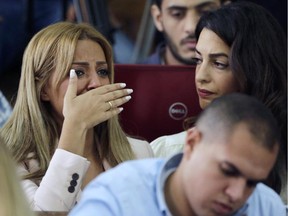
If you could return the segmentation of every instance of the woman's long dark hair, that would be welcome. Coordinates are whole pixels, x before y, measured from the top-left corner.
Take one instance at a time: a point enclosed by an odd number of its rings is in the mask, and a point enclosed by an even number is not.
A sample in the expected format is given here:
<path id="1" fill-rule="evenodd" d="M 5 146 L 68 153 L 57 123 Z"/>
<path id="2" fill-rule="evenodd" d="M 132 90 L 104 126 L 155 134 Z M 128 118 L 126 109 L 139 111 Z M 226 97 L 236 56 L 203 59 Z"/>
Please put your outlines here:
<path id="1" fill-rule="evenodd" d="M 209 12 L 202 16 L 196 28 L 196 38 L 198 39 L 202 30 L 205 28 L 214 32 L 231 48 L 229 62 L 231 69 L 241 88 L 241 92 L 250 95 L 254 96 L 260 100 L 270 109 L 277 121 L 281 131 L 281 147 L 276 164 L 267 182 L 275 191 L 280 192 L 281 188 L 281 177 L 286 178 L 287 168 L 287 160 L 286 156 L 287 150 L 287 49 L 287 44 L 286 35 L 281 26 L 273 16 L 267 10 L 260 6 L 250 2 L 241 1 L 226 5 L 215 11 Z M 287 181 L 282 178 L 283 183 Z"/>

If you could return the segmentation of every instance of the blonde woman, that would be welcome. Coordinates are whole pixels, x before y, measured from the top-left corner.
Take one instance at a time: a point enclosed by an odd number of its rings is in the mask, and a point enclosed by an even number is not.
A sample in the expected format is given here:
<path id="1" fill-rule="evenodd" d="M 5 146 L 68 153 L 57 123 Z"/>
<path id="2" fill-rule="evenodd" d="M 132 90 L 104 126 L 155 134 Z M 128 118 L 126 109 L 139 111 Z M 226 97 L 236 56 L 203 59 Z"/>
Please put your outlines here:
<path id="1" fill-rule="evenodd" d="M 14 162 L 11 157 L 1 138 L 0 141 L 0 196 L 0 215 L 3 216 L 33 216 L 32 212 L 29 207 L 25 196 L 20 185 L 19 179 L 16 174 L 16 168 Z"/>
<path id="2" fill-rule="evenodd" d="M 24 177 L 22 183 L 30 203 L 34 210 L 47 211 L 68 211 L 76 204 L 80 197 L 82 189 L 94 178 L 106 170 L 124 161 L 138 158 L 153 157 L 153 153 L 148 142 L 127 137 L 119 124 L 117 116 L 123 109 L 122 105 L 131 99 L 132 89 L 126 88 L 124 83 L 117 83 L 113 84 L 114 78 L 112 49 L 106 39 L 94 28 L 86 24 L 79 24 L 62 22 L 48 26 L 34 36 L 26 48 L 23 59 L 21 75 L 17 98 L 12 115 L 3 128 L 1 132 L 19 166 L 20 175 Z"/>

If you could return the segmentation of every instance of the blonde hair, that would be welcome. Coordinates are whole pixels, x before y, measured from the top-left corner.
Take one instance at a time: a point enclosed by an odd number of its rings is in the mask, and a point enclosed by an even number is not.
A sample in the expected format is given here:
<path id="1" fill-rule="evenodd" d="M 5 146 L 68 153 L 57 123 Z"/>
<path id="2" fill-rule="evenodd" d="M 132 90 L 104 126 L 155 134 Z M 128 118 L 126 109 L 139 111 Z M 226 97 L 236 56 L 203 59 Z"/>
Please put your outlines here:
<path id="1" fill-rule="evenodd" d="M 0 196 L 0 215 L 3 216 L 32 216 L 33 214 L 31 209 L 30 209 L 22 188 L 21 188 L 20 184 L 20 180 L 16 173 L 16 168 L 14 162 L 1 138 L 0 140 Z"/>
<path id="2" fill-rule="evenodd" d="M 40 94 L 43 88 L 46 84 L 54 71 L 58 74 L 56 81 L 56 89 L 68 75 L 71 68 L 75 50 L 78 40 L 92 40 L 98 43 L 102 47 L 108 64 L 109 76 L 110 82 L 114 83 L 114 70 L 112 49 L 109 43 L 102 34 L 98 32 L 95 28 L 87 24 L 78 24 L 66 22 L 59 22 L 43 29 L 34 36 L 29 43 L 24 53 L 19 87 L 16 102 L 11 116 L 0 132 L 4 138 L 17 162 L 25 162 L 28 158 L 28 154 L 32 152 L 36 160 L 38 160 L 40 167 L 39 171 L 31 174 L 27 178 L 40 178 L 45 174 L 52 156 L 55 150 L 61 131 L 49 109 L 50 104 L 41 100 Z M 106 159 L 111 166 L 115 166 L 121 162 L 135 158 L 130 145 L 125 134 L 121 128 L 117 116 L 94 127 L 96 143 L 101 143 L 101 146 L 95 146 L 95 155 L 101 160 Z"/>

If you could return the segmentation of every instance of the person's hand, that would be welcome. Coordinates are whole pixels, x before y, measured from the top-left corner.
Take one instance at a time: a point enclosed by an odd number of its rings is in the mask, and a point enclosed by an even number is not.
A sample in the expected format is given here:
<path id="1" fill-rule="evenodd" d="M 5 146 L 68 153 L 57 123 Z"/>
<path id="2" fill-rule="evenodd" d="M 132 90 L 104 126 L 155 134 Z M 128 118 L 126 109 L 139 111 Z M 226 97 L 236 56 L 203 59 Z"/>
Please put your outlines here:
<path id="1" fill-rule="evenodd" d="M 64 120 L 58 146 L 60 148 L 79 155 L 83 155 L 85 146 L 87 132 L 96 125 L 107 120 L 112 117 L 118 114 L 123 110 L 122 105 L 131 99 L 132 89 L 125 89 L 125 84 L 121 83 L 111 84 L 99 87 L 77 96 L 77 77 L 74 70 L 70 74 L 69 84 L 64 99 L 63 110 Z"/>
<path id="2" fill-rule="evenodd" d="M 83 126 L 87 129 L 91 128 L 100 123 L 105 121 L 114 116 L 118 114 L 124 109 L 120 106 L 129 101 L 131 98 L 130 94 L 133 92 L 132 89 L 124 89 L 125 85 L 124 83 L 120 83 L 105 85 L 89 91 L 81 95 L 77 95 L 77 77 L 74 70 L 71 70 L 71 74 L 67 91 L 64 98 L 63 113 L 65 120 L 68 119 Z"/>

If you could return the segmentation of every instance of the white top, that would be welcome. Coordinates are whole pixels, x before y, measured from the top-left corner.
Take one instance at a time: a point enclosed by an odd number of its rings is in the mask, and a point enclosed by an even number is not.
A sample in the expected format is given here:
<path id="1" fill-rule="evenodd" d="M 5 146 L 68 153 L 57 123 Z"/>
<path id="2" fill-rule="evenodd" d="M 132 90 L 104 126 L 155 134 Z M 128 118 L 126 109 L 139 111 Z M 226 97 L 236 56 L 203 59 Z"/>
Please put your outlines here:
<path id="1" fill-rule="evenodd" d="M 176 153 L 182 152 L 184 147 L 186 136 L 186 131 L 184 131 L 179 133 L 171 135 L 162 136 L 156 139 L 150 143 L 150 145 L 154 153 L 155 157 L 159 157 L 166 158 Z"/>
<path id="2" fill-rule="evenodd" d="M 79 199 L 81 194 L 81 187 L 83 179 L 88 169 L 90 162 L 85 158 L 62 149 L 56 149 L 45 175 L 40 181 L 24 180 L 20 181 L 28 199 L 29 204 L 34 211 L 68 211 L 72 209 Z M 131 138 L 128 138 L 129 141 L 137 159 L 144 158 L 154 157 L 153 152 L 148 142 Z M 39 169 L 39 163 L 33 159 L 26 165 L 22 164 L 18 166 L 18 173 L 21 176 L 34 172 Z M 111 168 L 107 161 L 103 161 L 104 170 L 106 170 Z"/>

